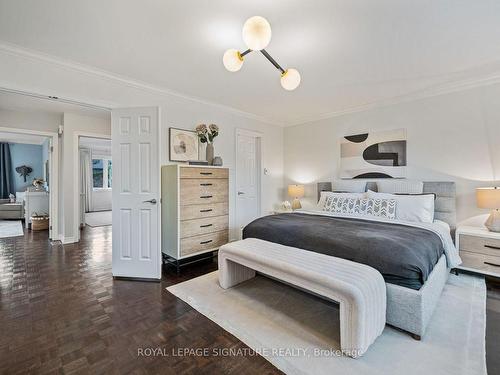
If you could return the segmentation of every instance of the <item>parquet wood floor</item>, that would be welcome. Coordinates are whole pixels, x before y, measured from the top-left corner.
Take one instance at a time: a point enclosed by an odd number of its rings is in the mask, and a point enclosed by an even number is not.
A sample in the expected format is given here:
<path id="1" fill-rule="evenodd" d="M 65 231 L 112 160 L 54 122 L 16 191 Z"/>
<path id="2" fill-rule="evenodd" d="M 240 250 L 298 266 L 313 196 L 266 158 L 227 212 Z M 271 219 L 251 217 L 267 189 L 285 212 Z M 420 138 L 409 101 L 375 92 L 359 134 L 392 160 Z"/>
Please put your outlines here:
<path id="1" fill-rule="evenodd" d="M 111 273 L 111 227 L 85 227 L 80 244 L 64 245 L 50 245 L 46 233 L 27 231 L 23 237 L 0 239 L 0 372 L 4 374 L 89 374 L 276 374 L 281 373 L 261 356 L 231 356 L 227 357 L 199 356 L 172 356 L 180 348 L 194 349 L 199 348 L 218 349 L 223 348 L 248 349 L 246 345 L 164 289 L 168 286 L 216 270 L 216 262 L 189 266 L 178 276 L 172 271 L 164 270 L 162 283 L 113 280 Z M 498 339 L 500 332 L 500 284 L 490 279 L 487 306 L 487 357 L 489 373 L 500 373 L 500 348 Z M 161 350 L 162 355 L 146 356 L 147 349 Z M 145 355 L 138 355 L 140 348 Z"/>
<path id="2" fill-rule="evenodd" d="M 262 357 L 254 356 L 205 357 L 201 356 L 172 356 L 172 351 L 181 348 L 248 348 L 242 342 L 165 290 L 167 286 L 216 270 L 216 263 L 212 262 L 188 268 L 179 277 L 173 272 L 166 272 L 161 283 L 114 280 L 111 275 L 111 227 L 85 227 L 80 244 L 64 245 L 50 245 L 46 233 L 26 231 L 25 236 L 0 240 L 0 372 L 6 374 L 86 374 L 90 373 L 121 374 L 273 374 L 281 373 Z M 137 355 L 139 349 L 160 348 L 162 355 L 151 356 Z"/>

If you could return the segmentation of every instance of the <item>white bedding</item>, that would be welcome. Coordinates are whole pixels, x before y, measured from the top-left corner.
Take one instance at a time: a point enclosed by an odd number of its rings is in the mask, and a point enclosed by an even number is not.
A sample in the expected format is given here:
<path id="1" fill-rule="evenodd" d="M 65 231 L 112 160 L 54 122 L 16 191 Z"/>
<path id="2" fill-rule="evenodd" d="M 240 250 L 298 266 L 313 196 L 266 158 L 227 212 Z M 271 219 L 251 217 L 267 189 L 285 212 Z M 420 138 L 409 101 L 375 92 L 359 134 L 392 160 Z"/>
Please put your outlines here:
<path id="1" fill-rule="evenodd" d="M 344 214 L 315 210 L 297 210 L 293 212 L 298 212 L 306 214 L 339 217 L 346 217 L 372 221 L 378 221 L 387 223 L 405 225 L 428 230 L 438 235 L 442 242 L 447 262 L 448 269 L 456 267 L 462 263 L 461 259 L 451 237 L 450 231 L 450 227 L 444 222 L 436 220 L 432 223 L 416 222 L 405 221 L 380 218 L 372 216 L 361 216 L 349 214 Z"/>

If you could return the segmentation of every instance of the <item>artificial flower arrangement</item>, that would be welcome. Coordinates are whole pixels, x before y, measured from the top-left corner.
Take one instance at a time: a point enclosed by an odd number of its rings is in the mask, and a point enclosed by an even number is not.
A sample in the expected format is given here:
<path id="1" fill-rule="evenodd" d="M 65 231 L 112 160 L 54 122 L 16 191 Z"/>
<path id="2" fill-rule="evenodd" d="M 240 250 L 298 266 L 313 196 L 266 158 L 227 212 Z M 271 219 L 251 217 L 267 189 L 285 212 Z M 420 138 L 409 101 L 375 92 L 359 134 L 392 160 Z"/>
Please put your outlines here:
<path id="1" fill-rule="evenodd" d="M 198 137 L 201 143 L 206 143 L 210 144 L 214 142 L 214 139 L 218 136 L 219 132 L 219 127 L 215 124 L 210 124 L 207 128 L 207 124 L 201 124 L 197 126 L 195 130 Z"/>

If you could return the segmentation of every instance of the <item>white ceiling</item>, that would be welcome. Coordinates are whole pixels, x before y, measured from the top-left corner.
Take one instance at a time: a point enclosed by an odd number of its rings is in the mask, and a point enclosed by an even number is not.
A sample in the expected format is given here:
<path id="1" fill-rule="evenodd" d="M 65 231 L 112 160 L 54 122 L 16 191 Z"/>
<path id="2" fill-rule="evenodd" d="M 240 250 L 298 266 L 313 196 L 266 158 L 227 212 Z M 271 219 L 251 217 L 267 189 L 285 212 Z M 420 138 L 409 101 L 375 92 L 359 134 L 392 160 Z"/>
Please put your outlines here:
<path id="1" fill-rule="evenodd" d="M 0 142 L 12 143 L 33 144 L 38 145 L 42 145 L 47 138 L 47 137 L 40 136 L 27 134 L 16 133 L 4 132 L 0 132 Z"/>
<path id="2" fill-rule="evenodd" d="M 290 123 L 362 106 L 457 81 L 476 79 L 500 70 L 500 0 L 318 0 L 314 1 L 294 0 L 231 0 L 177 0 L 94 0 L 78 1 L 56 0 L 0 0 L 0 40 L 166 88 L 248 112 L 276 121 Z M 287 92 L 279 85 L 279 72 L 257 52 L 249 54 L 240 73 L 229 73 L 222 67 L 222 54 L 228 48 L 245 49 L 241 36 L 241 28 L 245 20 L 252 15 L 262 15 L 271 22 L 273 37 L 267 51 L 284 67 L 295 67 L 302 73 L 302 84 L 296 91 Z"/>

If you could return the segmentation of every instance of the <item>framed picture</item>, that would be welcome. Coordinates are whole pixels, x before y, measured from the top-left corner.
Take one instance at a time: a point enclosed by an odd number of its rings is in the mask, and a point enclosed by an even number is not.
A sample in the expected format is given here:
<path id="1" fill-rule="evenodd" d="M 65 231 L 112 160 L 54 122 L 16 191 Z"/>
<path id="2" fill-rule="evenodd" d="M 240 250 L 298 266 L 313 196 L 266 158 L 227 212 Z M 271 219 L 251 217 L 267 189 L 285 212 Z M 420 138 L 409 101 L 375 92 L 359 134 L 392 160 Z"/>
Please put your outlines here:
<path id="1" fill-rule="evenodd" d="M 198 138 L 195 131 L 191 131 L 182 129 L 174 128 L 170 127 L 169 130 L 169 157 L 170 161 L 175 161 L 184 162 L 192 160 L 198 160 L 199 156 L 198 151 Z"/>
<path id="2" fill-rule="evenodd" d="M 342 138 L 340 142 L 340 165 L 341 163 L 340 177 L 344 179 L 363 178 L 405 178 L 406 174 L 407 158 L 406 152 L 407 144 L 406 129 L 397 129 L 388 131 L 370 132 L 361 134 L 349 135 Z"/>

